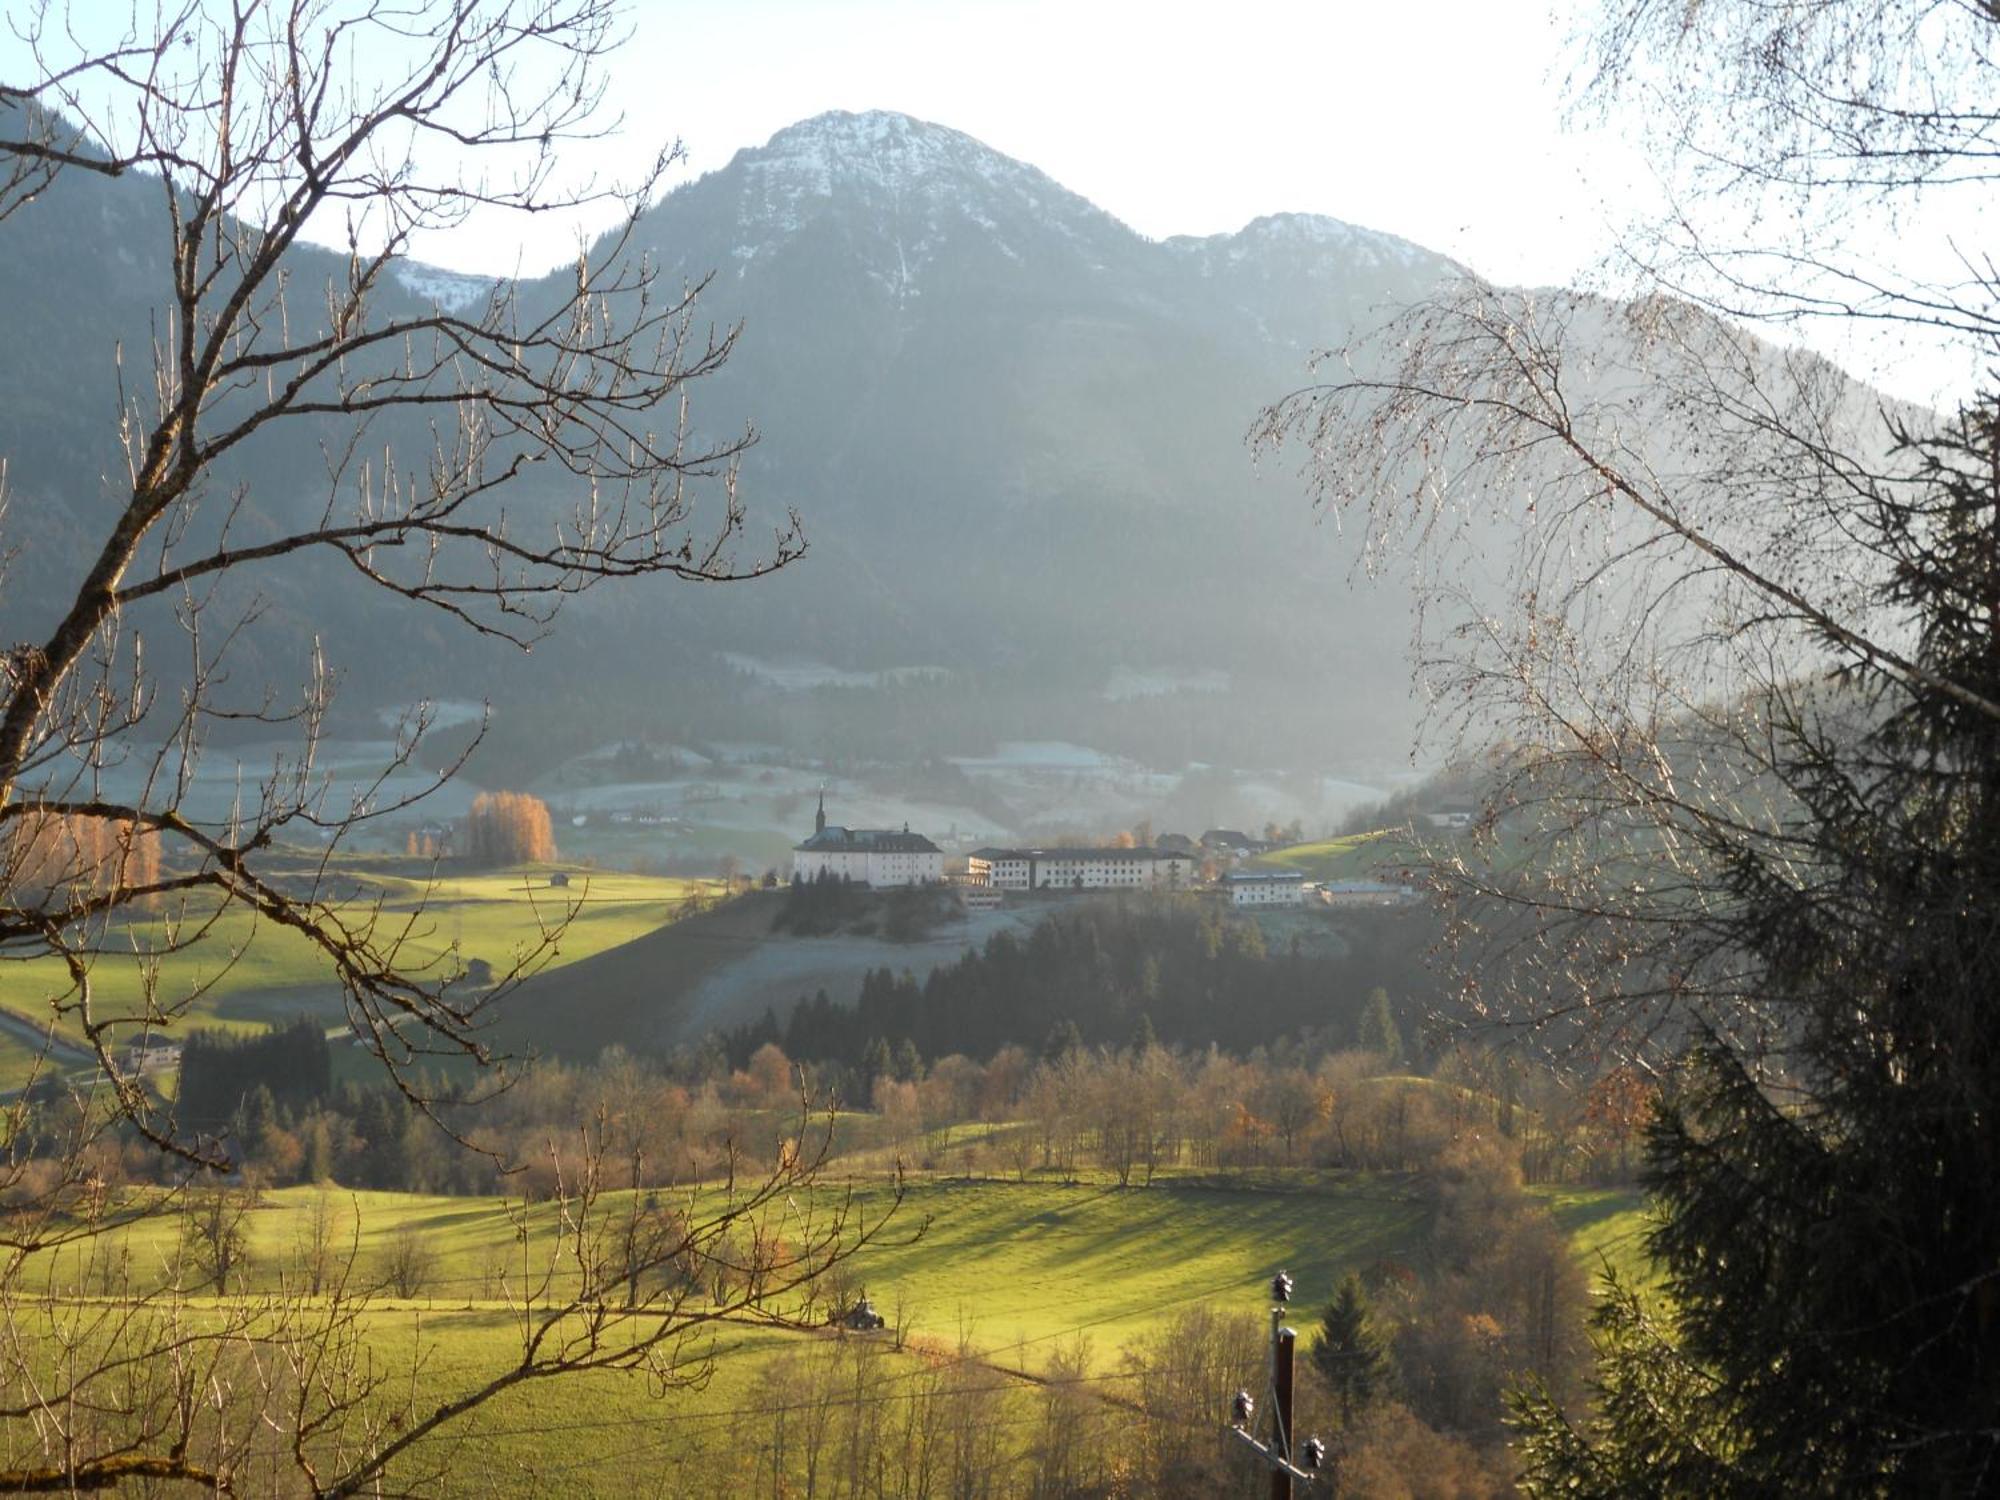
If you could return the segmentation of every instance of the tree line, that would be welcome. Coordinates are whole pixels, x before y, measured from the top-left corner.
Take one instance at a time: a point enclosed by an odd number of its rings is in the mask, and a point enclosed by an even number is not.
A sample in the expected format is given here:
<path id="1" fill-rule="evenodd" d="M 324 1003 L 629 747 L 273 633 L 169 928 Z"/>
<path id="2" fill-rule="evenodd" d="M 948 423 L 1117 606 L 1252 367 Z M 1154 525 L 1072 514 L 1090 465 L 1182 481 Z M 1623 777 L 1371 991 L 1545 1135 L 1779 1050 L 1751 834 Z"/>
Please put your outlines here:
<path id="1" fill-rule="evenodd" d="M 954 963 L 933 969 L 923 980 L 883 968 L 866 975 L 854 1006 L 838 1006 L 824 991 L 797 1000 L 782 1024 L 774 1012 L 724 1033 L 723 1044 L 731 1063 L 739 1066 L 760 1045 L 777 1042 L 789 1057 L 859 1067 L 874 1042 L 909 1043 L 925 1058 L 957 1053 L 988 1058 L 1005 1045 L 1040 1047 L 1059 1027 L 1074 1027 L 1080 1042 L 1121 1046 L 1143 1023 L 1158 1040 L 1194 1049 L 1214 1044 L 1239 1055 L 1302 1030 L 1352 1039 L 1374 990 L 1404 995 L 1405 1027 L 1430 1009 L 1433 986 L 1420 961 L 1431 919 L 1421 914 L 1379 914 L 1340 930 L 1335 949 L 1292 943 L 1273 953 L 1260 925 L 1192 897 L 1148 897 L 1090 903 L 1048 918 L 1023 937 L 1004 929 Z"/>
<path id="2" fill-rule="evenodd" d="M 135 904 L 152 905 L 149 889 L 161 878 L 161 836 L 132 817 L 49 811 L 29 811 L 15 821 L 4 846 L 4 888 L 16 900 L 45 902 L 68 890 L 87 897 L 129 892 Z"/>

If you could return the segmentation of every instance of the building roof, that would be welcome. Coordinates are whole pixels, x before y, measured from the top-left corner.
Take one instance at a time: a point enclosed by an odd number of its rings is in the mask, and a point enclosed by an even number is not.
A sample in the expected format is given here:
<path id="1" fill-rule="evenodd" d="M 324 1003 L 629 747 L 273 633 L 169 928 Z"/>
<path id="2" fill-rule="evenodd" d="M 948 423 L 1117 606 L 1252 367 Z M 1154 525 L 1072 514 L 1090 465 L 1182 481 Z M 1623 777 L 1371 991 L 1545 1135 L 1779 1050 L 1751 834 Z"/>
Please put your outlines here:
<path id="1" fill-rule="evenodd" d="M 987 861 L 1032 859 L 1044 862 L 1062 860 L 1091 859 L 1154 861 L 1169 859 L 1187 860 L 1191 856 L 1185 852 L 1146 847 L 1038 847 L 1034 848 L 983 848 L 973 851 L 970 857 Z"/>
<path id="2" fill-rule="evenodd" d="M 853 853 L 942 853 L 940 849 L 926 837 L 908 830 L 868 829 L 851 829 L 836 825 L 829 825 L 794 847 L 796 852 Z"/>
<path id="3" fill-rule="evenodd" d="M 1306 878 L 1304 872 L 1295 870 L 1259 870 L 1229 872 L 1224 877 L 1225 881 L 1232 883 L 1302 883 Z"/>

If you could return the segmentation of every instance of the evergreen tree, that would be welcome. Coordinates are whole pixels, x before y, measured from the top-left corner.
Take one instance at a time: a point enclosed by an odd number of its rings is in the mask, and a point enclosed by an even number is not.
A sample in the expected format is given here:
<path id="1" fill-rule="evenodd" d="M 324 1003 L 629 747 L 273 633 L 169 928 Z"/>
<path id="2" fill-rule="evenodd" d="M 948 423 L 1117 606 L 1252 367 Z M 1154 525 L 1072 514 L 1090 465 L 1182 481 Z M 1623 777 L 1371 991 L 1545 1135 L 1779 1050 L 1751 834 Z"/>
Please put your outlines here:
<path id="1" fill-rule="evenodd" d="M 1702 1450 L 1712 1462 L 1647 1480 L 1648 1494 L 1720 1496 L 1963 1495 L 1990 1491 L 2000 1459 L 2000 1358 L 1992 1331 L 1994 1267 L 2000 1264 L 2000 1194 L 1993 1193 L 1993 1122 L 2000 1117 L 2000 947 L 1992 936 L 2000 901 L 2000 404 L 1989 403 L 1937 438 L 1904 442 L 1916 465 L 1908 482 L 1878 488 L 1865 543 L 1890 569 L 1879 599 L 1913 624 L 1915 647 L 1905 663 L 1864 662 L 1776 723 L 1771 770 L 1786 809 L 1780 836 L 1760 840 L 1717 820 L 1706 912 L 1684 951 L 1739 975 L 1770 1040 L 1754 1050 L 1716 1028 L 1697 1035 L 1648 1129 L 1646 1180 L 1662 1216 L 1650 1239 L 1676 1316 L 1639 1346 L 1631 1318 L 1616 1324 L 1599 1373 L 1606 1421 L 1579 1433 L 1544 1405 L 1522 1413 L 1535 1495 L 1579 1494 L 1638 1452 Z M 1666 1409 L 1625 1399 L 1667 1359 L 1699 1373 Z"/>
<path id="2" fill-rule="evenodd" d="M 877 1036 L 870 1040 L 863 1052 L 859 1067 L 865 1093 L 879 1077 L 892 1075 L 894 1066 L 891 1050 L 885 1038 Z"/>
<path id="3" fill-rule="evenodd" d="M 1395 1062 L 1403 1062 L 1404 1054 L 1402 1037 L 1393 1015 L 1387 990 L 1378 986 L 1372 990 L 1358 1023 L 1356 1041 L 1361 1050 L 1377 1054 Z"/>
<path id="4" fill-rule="evenodd" d="M 234 1121 L 234 1127 L 241 1149 L 252 1157 L 261 1158 L 266 1154 L 268 1140 L 279 1124 L 277 1105 L 271 1090 L 267 1085 L 260 1083 L 245 1095 Z"/>
<path id="5" fill-rule="evenodd" d="M 303 1180 L 313 1183 L 325 1183 L 333 1181 L 335 1162 L 332 1127 L 327 1113 L 315 1112 L 307 1121 L 303 1136 L 304 1157 L 302 1174 Z"/>
<path id="6" fill-rule="evenodd" d="M 1597 1361 L 1591 1413 L 1575 1422 L 1545 1389 L 1532 1388 L 1511 1398 L 1523 1467 L 1521 1487 L 1525 1494 L 1576 1500 L 1622 1500 L 1637 1495 L 1690 1496 L 1731 1493 L 1733 1481 L 1725 1459 L 1732 1441 L 1718 1404 L 1719 1385 L 1712 1372 L 1696 1367 L 1678 1345 L 1677 1331 L 1657 1317 L 1634 1290 L 1610 1276 L 1591 1319 Z"/>
<path id="7" fill-rule="evenodd" d="M 1356 1414 L 1365 1409 L 1381 1391 L 1387 1376 L 1386 1356 L 1370 1324 L 1367 1302 L 1359 1277 L 1351 1272 L 1341 1283 L 1333 1300 L 1326 1305 L 1309 1356 L 1336 1399 L 1343 1427 L 1351 1427 Z"/>

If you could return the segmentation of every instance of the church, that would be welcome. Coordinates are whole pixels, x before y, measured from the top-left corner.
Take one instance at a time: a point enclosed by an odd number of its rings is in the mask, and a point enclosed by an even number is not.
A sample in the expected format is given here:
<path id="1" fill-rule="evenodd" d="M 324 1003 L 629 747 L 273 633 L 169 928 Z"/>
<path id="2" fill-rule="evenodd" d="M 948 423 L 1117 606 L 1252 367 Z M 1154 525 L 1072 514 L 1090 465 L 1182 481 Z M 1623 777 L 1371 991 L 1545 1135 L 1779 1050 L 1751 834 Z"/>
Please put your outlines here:
<path id="1" fill-rule="evenodd" d="M 911 833 L 906 824 L 902 830 L 851 829 L 826 823 L 823 790 L 819 799 L 813 835 L 794 848 L 794 880 L 813 881 L 822 875 L 879 888 L 940 883 L 943 878 L 943 852 L 925 836 Z"/>

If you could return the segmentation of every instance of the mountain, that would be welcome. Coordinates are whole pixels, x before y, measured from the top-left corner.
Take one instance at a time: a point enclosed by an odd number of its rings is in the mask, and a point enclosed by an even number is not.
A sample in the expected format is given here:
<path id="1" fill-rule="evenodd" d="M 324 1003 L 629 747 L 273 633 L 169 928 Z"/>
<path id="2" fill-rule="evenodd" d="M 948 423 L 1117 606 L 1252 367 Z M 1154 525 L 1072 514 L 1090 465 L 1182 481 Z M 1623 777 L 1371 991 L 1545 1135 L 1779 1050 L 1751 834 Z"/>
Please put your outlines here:
<path id="1" fill-rule="evenodd" d="M 703 281 L 702 316 L 742 331 L 726 369 L 689 394 L 701 432 L 759 431 L 741 478 L 753 520 L 794 506 L 805 519 L 810 552 L 776 579 L 730 589 L 654 586 L 598 590 L 575 605 L 550 644 L 523 660 L 360 590 L 323 565 L 290 568 L 267 586 L 266 661 L 290 661 L 316 629 L 350 668 L 349 709 L 426 694 L 494 696 L 502 739 L 600 742 L 614 735 L 773 740 L 810 754 L 859 756 L 979 753 L 998 740 L 1080 740 L 1167 768 L 1194 762 L 1329 769 L 1384 763 L 1408 743 L 1407 595 L 1394 584 L 1349 586 L 1354 542 L 1316 520 L 1289 474 L 1256 471 L 1242 436 L 1259 407 L 1303 380 L 1307 356 L 1463 272 L 1450 260 L 1394 237 L 1317 216 L 1273 214 L 1231 235 L 1151 241 L 1041 173 L 953 129 L 873 111 L 811 118 L 669 194 L 638 223 L 634 244 L 676 285 Z M 157 285 L 157 185 L 71 176 L 0 227 L 0 305 L 19 310 L 0 356 L 0 452 L 11 455 L 15 529 L 61 577 L 104 507 L 98 475 L 115 475 L 115 348 L 144 348 Z M 312 505 L 310 433 L 256 447 L 214 490 L 242 484 L 253 521 Z M 387 296 L 413 303 L 480 295 L 481 280 L 411 263 Z M 28 588 L 0 601 L 10 639 L 32 638 L 50 600 Z M 303 286 L 338 266 L 332 254 L 305 253 L 292 275 Z M 560 294 L 561 272 L 519 290 L 530 307 Z"/>
<path id="2" fill-rule="evenodd" d="M 1352 544 L 1314 518 L 1289 476 L 1256 473 L 1242 436 L 1260 406 L 1301 381 L 1307 354 L 1462 272 L 1454 263 L 1401 240 L 1318 217 L 1276 215 L 1229 236 L 1152 242 L 1037 171 L 944 127 L 874 112 L 826 115 L 789 128 L 666 198 L 639 226 L 640 243 L 676 279 L 716 271 L 703 300 L 720 319 L 743 322 L 738 352 L 702 404 L 715 429 L 754 419 L 763 437 L 744 473 L 748 496 L 798 505 L 814 549 L 791 575 L 672 617 L 689 631 L 723 625 L 739 652 L 770 658 L 808 656 L 845 669 L 935 664 L 969 680 L 970 738 L 1084 738 L 1159 759 L 1312 760 L 1367 740 L 1368 755 L 1401 750 L 1408 735 L 1407 604 L 1394 590 L 1349 590 Z M 780 704 L 810 737 L 817 715 L 807 706 Z"/>

